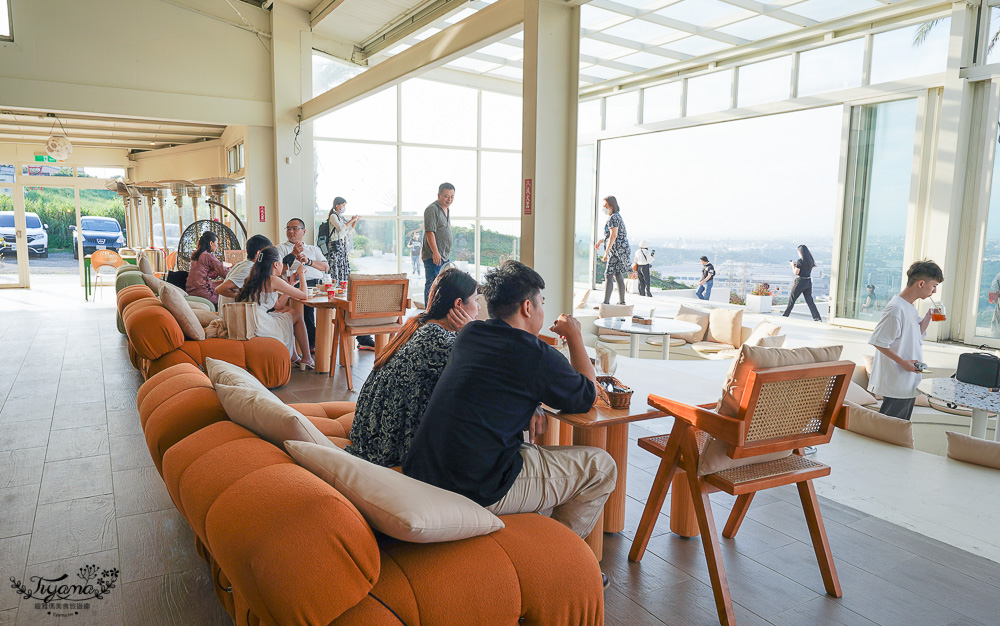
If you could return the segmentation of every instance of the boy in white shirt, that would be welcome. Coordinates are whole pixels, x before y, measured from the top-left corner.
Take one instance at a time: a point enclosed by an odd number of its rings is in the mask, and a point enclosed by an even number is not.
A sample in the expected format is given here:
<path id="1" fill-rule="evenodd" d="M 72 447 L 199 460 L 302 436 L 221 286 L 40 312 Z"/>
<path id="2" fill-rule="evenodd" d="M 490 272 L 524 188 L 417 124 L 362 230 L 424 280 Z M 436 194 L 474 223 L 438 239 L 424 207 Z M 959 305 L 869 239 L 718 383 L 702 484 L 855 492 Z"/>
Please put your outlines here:
<path id="1" fill-rule="evenodd" d="M 908 281 L 901 293 L 893 297 L 885 307 L 869 341 L 876 348 L 870 380 L 873 393 L 884 396 L 879 413 L 909 421 L 912 412 L 921 376 L 916 364 L 922 362 L 922 341 L 931 320 L 932 308 L 921 318 L 914 304 L 917 300 L 931 297 L 944 279 L 942 271 L 938 265 L 931 261 L 920 261 L 911 265 L 907 272 Z"/>

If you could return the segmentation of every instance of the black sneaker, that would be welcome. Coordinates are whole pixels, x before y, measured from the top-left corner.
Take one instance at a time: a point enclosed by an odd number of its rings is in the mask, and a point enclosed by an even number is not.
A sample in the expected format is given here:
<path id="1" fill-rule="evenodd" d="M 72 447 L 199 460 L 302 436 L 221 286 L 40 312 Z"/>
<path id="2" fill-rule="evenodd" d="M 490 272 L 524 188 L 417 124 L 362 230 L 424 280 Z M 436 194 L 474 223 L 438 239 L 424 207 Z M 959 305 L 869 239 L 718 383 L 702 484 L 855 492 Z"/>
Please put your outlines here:
<path id="1" fill-rule="evenodd" d="M 602 585 L 604 590 L 606 590 L 610 585 L 610 580 L 605 573 L 601 572 L 602 581 Z"/>
<path id="2" fill-rule="evenodd" d="M 359 346 L 371 347 L 374 348 L 375 344 L 372 336 L 357 336 L 357 342 Z"/>

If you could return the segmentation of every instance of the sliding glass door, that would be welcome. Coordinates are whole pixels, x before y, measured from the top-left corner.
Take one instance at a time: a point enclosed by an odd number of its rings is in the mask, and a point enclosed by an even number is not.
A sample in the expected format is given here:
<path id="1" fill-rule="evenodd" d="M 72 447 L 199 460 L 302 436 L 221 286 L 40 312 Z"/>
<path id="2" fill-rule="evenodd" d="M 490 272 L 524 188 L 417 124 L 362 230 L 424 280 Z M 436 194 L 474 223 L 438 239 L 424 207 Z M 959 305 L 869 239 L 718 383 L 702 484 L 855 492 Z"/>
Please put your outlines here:
<path id="1" fill-rule="evenodd" d="M 905 247 L 907 239 L 918 100 L 910 99 L 856 106 L 852 110 L 837 302 L 837 318 L 876 321 L 887 301 L 901 289 L 905 272 Z"/>

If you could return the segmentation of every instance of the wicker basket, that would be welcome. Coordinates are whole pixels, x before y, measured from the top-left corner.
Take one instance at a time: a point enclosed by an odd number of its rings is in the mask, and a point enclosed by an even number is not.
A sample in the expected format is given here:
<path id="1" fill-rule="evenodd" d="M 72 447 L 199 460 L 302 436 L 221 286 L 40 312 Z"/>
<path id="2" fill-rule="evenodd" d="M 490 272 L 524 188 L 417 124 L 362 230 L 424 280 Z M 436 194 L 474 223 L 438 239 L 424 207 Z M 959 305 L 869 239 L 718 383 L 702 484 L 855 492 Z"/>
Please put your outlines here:
<path id="1" fill-rule="evenodd" d="M 625 385 L 619 380 L 612 376 L 599 376 L 595 377 L 598 383 L 597 387 L 597 397 L 613 409 L 625 409 L 629 407 L 633 390 Z M 613 385 L 628 390 L 624 392 L 608 392 L 601 383 L 609 382 Z"/>
<path id="2" fill-rule="evenodd" d="M 644 325 L 651 326 L 653 321 L 651 317 L 636 316 L 632 316 L 631 320 L 633 324 Z"/>

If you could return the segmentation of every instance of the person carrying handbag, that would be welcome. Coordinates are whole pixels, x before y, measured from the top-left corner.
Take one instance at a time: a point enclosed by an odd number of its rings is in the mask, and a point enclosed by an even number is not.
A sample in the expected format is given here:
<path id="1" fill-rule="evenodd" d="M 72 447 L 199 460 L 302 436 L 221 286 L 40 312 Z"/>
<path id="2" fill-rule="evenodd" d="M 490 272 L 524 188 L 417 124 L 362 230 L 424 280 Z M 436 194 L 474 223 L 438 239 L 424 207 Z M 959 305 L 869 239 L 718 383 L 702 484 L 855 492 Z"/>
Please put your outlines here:
<path id="1" fill-rule="evenodd" d="M 644 240 L 640 242 L 639 247 L 634 256 L 634 262 L 632 266 L 632 271 L 637 275 L 639 287 L 639 296 L 645 296 L 652 297 L 650 286 L 650 275 L 651 263 L 656 251 L 650 252 L 647 242 Z"/>

